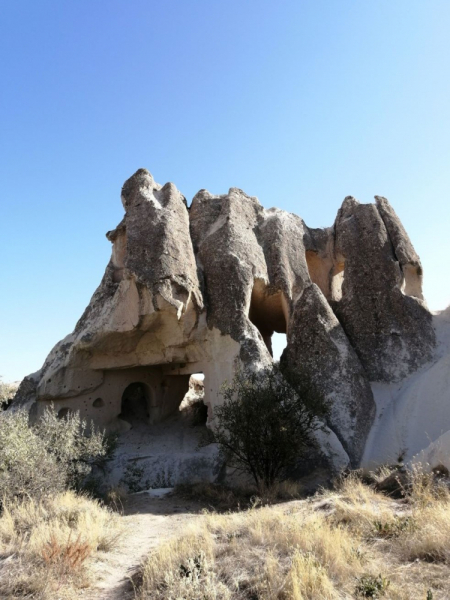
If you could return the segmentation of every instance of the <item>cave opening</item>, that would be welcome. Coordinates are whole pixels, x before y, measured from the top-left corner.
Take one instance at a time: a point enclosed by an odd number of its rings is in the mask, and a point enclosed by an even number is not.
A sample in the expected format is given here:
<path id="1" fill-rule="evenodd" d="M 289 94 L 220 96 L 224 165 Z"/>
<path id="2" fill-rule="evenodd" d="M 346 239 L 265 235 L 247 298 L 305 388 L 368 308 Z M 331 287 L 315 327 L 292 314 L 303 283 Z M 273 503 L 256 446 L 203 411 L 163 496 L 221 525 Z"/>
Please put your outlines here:
<path id="1" fill-rule="evenodd" d="M 306 250 L 305 257 L 309 275 L 312 282 L 317 285 L 327 300 L 329 301 L 331 296 L 330 283 L 330 274 L 333 264 L 332 259 L 326 257 L 322 257 L 318 252 L 311 250 Z"/>
<path id="2" fill-rule="evenodd" d="M 274 357 L 274 349 L 272 341 L 274 333 L 287 335 L 287 303 L 281 289 L 272 293 L 264 281 L 256 278 L 252 291 L 249 310 L 249 319 L 258 330 L 262 337 L 272 357 Z M 279 339 L 277 339 L 277 353 L 279 346 Z"/>
<path id="3" fill-rule="evenodd" d="M 329 302 L 339 302 L 342 297 L 342 287 L 344 279 L 345 258 L 340 253 L 334 258 L 321 256 L 317 251 L 311 250 L 307 250 L 305 255 L 308 271 L 311 281 L 317 285 L 325 297 Z"/>
<path id="4" fill-rule="evenodd" d="M 423 274 L 422 269 L 420 265 L 407 264 L 402 266 L 403 281 L 402 283 L 401 290 L 404 295 L 415 297 L 419 299 L 423 300 L 422 284 Z"/>
<path id="5" fill-rule="evenodd" d="M 181 420 L 187 424 L 186 416 L 191 415 L 196 424 L 206 424 L 207 418 L 207 406 L 203 403 L 204 391 L 204 375 L 200 373 L 191 374 L 181 373 L 174 374 L 168 370 L 155 369 L 148 372 L 146 378 L 128 384 L 123 391 L 121 401 L 120 419 L 127 422 L 133 428 L 141 428 L 157 425 L 163 422 L 169 422 Z M 101 405 L 98 398 L 94 403 L 95 408 Z"/>
<path id="6" fill-rule="evenodd" d="M 121 412 L 119 417 L 132 425 L 132 426 L 143 423 L 148 423 L 150 415 L 149 408 L 149 393 L 148 388 L 143 382 L 135 382 L 128 385 L 125 389 L 122 395 L 121 406 Z"/>
<path id="7" fill-rule="evenodd" d="M 340 260 L 342 261 L 336 262 L 331 273 L 331 300 L 334 302 L 339 302 L 342 298 L 342 289 L 344 280 L 345 270 L 345 264 L 344 260 Z"/>
<path id="8" fill-rule="evenodd" d="M 283 352 L 287 345 L 287 336 L 286 334 L 274 332 L 272 336 L 271 342 L 272 348 L 272 356 L 275 361 L 279 361 Z"/>

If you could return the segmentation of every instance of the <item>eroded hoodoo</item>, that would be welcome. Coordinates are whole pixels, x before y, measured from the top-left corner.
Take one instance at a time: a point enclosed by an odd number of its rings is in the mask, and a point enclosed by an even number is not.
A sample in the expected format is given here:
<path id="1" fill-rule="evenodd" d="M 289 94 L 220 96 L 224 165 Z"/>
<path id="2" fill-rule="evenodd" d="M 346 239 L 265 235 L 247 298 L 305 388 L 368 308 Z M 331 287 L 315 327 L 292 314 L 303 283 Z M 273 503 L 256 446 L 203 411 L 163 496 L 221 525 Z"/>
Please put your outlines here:
<path id="1" fill-rule="evenodd" d="M 109 429 L 124 429 L 137 420 L 155 427 L 177 411 L 188 388 L 190 374 L 204 373 L 204 398 L 210 421 L 214 416 L 214 406 L 221 401 L 219 390 L 224 380 L 230 380 L 237 366 L 259 368 L 271 362 L 271 339 L 273 332 L 287 333 L 287 347 L 282 358 L 294 369 L 301 369 L 333 403 L 328 425 L 335 442 L 354 466 L 358 465 L 376 412 L 370 383 L 399 381 L 430 359 L 435 342 L 432 320 L 421 295 L 421 264 L 403 227 L 386 199 L 376 196 L 376 204 L 359 204 L 354 198 L 346 197 L 332 228 L 310 230 L 299 216 L 276 209 L 265 210 L 256 199 L 233 187 L 226 195 L 215 196 L 201 189 L 188 208 L 184 197 L 171 182 L 160 187 L 147 170 L 140 169 L 123 185 L 122 200 L 126 216 L 107 236 L 114 248 L 102 281 L 73 331 L 52 350 L 36 379 L 25 379 L 16 400 L 36 399 L 35 412 L 52 401 L 58 411 L 79 410 L 82 415 Z"/>

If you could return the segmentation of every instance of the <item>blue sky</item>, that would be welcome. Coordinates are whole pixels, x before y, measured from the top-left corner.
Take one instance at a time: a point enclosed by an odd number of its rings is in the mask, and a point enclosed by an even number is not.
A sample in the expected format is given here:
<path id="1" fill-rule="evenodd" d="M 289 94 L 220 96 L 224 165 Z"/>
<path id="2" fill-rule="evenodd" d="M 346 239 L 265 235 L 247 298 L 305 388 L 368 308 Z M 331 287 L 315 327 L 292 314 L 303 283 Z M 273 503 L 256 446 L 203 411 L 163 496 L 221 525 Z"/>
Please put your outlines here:
<path id="1" fill-rule="evenodd" d="M 146 0 L 4 0 L 0 16 L 0 139 L 1 213 L 0 376 L 13 381 L 39 368 L 54 343 L 71 331 L 100 280 L 110 255 L 110 244 L 103 235 L 123 217 L 119 188 L 138 167 L 147 167 L 159 182 L 173 181 L 189 201 L 201 187 L 222 194 L 234 185 L 259 198 L 264 207 L 276 206 L 300 214 L 311 227 L 330 226 L 345 195 L 353 195 L 363 202 L 371 202 L 375 193 L 388 197 L 402 220 L 421 258 L 425 273 L 425 294 L 432 310 L 446 307 L 450 302 L 447 262 L 450 254 L 450 2 L 446 0 L 307 0 L 266 1 Z"/>

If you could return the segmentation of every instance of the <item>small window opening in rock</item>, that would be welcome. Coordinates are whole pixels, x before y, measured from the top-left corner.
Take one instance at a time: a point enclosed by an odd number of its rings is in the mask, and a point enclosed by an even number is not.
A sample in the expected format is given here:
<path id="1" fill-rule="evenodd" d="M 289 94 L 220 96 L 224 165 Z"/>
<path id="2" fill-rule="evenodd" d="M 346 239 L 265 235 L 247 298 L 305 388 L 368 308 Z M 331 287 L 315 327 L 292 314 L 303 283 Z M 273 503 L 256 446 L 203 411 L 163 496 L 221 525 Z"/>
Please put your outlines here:
<path id="1" fill-rule="evenodd" d="M 59 419 L 63 419 L 67 417 L 69 413 L 70 409 L 68 408 L 62 408 L 58 411 L 58 415 L 57 415 Z"/>
<path id="2" fill-rule="evenodd" d="M 286 334 L 286 326 L 287 304 L 281 290 L 271 292 L 265 282 L 261 279 L 256 279 L 254 285 L 252 292 L 249 310 L 249 320 L 256 326 L 262 337 L 271 355 L 273 356 L 272 339 L 274 332 L 282 334 Z"/>
<path id="3" fill-rule="evenodd" d="M 206 424 L 208 415 L 208 408 L 204 401 L 205 392 L 204 394 L 204 373 L 195 373 L 189 377 L 189 390 L 185 395 L 179 407 L 179 410 L 182 414 L 193 426 L 204 425 Z"/>
<path id="4" fill-rule="evenodd" d="M 305 254 L 310 280 L 318 286 L 327 300 L 330 300 L 331 296 L 330 283 L 330 273 L 333 267 L 333 263 L 332 258 L 321 256 L 317 251 L 307 250 Z"/>
<path id="5" fill-rule="evenodd" d="M 423 299 L 422 284 L 423 275 L 421 266 L 412 265 L 412 264 L 408 264 L 403 266 L 402 270 L 403 274 L 403 281 L 402 285 L 401 290 L 404 295 L 416 297 L 416 298 Z"/>
<path id="6" fill-rule="evenodd" d="M 279 361 L 283 352 L 287 345 L 287 338 L 286 334 L 278 333 L 275 332 L 272 336 L 271 344 L 272 344 L 272 354 L 274 361 Z"/>
<path id="7" fill-rule="evenodd" d="M 339 302 L 342 298 L 342 288 L 344 280 L 344 261 L 335 264 L 331 274 L 331 299 L 336 302 Z"/>
<path id="8" fill-rule="evenodd" d="M 100 408 L 104 406 L 105 404 L 104 400 L 101 398 L 97 398 L 93 403 L 93 407 L 98 408 Z"/>
<path id="9" fill-rule="evenodd" d="M 149 402 L 147 386 L 143 383 L 139 382 L 134 382 L 127 386 L 122 395 L 120 418 L 128 422 L 133 425 L 148 423 L 149 415 Z"/>

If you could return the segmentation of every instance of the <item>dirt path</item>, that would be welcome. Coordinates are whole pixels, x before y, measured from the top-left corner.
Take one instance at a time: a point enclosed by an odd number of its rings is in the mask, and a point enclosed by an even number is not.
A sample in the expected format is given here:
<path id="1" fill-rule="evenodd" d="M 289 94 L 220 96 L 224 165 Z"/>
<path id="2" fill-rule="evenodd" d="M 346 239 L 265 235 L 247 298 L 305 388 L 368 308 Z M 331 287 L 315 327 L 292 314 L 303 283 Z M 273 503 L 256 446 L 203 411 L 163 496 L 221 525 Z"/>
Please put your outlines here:
<path id="1" fill-rule="evenodd" d="M 130 580 L 142 561 L 154 547 L 177 532 L 181 532 L 186 522 L 197 517 L 200 507 L 192 503 L 184 501 L 175 496 L 167 496 L 160 498 L 153 498 L 145 494 L 140 494 L 129 497 L 124 507 L 124 514 L 121 518 L 121 523 L 124 529 L 117 546 L 113 551 L 101 554 L 93 567 L 97 582 L 91 587 L 80 594 L 84 600 L 128 600 L 134 598 L 133 589 Z"/>

